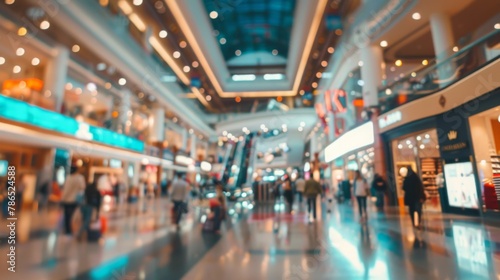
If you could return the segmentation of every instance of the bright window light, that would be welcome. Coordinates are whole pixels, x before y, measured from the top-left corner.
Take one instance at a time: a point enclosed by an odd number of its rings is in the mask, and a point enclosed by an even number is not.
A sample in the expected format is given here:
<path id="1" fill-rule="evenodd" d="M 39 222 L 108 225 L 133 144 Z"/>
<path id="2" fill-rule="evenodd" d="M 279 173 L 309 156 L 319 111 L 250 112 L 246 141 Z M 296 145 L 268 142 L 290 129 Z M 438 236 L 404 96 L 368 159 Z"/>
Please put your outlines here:
<path id="1" fill-rule="evenodd" d="M 246 74 L 242 75 L 233 75 L 232 77 L 233 81 L 254 81 L 256 78 L 257 77 L 253 74 Z"/>
<path id="2" fill-rule="evenodd" d="M 264 80 L 280 80 L 284 79 L 284 75 L 279 73 L 277 74 L 266 74 L 263 76 Z"/>

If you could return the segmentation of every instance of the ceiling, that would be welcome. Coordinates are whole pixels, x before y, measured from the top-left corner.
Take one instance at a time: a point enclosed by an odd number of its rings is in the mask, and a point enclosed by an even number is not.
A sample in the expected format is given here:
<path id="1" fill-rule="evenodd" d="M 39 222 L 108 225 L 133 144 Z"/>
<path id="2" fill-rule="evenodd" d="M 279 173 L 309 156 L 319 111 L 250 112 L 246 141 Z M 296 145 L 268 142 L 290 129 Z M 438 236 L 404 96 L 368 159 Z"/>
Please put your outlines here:
<path id="1" fill-rule="evenodd" d="M 243 54 L 255 53 L 262 52 L 281 57 L 286 58 L 288 54 L 296 4 L 296 0 L 278 0 L 270 1 L 266 0 L 238 1 L 232 6 L 224 5 L 221 1 L 205 0 L 203 2 L 208 15 L 215 18 L 211 21 L 214 31 L 215 36 L 219 42 L 224 59 L 228 61 Z M 253 66 L 259 66 L 259 61 L 255 60 Z"/>

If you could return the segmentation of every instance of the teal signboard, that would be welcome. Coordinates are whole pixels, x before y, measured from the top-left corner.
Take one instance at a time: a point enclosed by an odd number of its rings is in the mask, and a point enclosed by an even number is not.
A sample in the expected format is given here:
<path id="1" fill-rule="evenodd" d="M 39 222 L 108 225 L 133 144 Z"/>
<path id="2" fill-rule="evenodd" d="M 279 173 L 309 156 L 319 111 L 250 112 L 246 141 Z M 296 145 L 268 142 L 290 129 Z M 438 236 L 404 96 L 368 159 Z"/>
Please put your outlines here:
<path id="1" fill-rule="evenodd" d="M 29 104 L 25 102 L 0 95 L 0 117 L 11 120 L 66 134 L 76 136 L 81 124 L 74 119 L 61 114 L 40 108 Z M 143 152 L 145 144 L 141 141 L 112 131 L 102 128 L 88 125 L 89 138 L 93 141 L 116 147 L 122 148 L 139 152 Z"/>

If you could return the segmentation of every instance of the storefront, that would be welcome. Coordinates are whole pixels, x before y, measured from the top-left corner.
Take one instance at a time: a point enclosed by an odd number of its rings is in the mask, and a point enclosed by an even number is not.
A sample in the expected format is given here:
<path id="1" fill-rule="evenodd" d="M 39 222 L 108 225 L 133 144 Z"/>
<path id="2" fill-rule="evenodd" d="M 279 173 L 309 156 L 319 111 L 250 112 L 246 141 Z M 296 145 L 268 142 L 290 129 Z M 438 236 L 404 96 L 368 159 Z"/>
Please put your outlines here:
<path id="1" fill-rule="evenodd" d="M 443 167 L 441 159 L 440 149 L 435 118 L 428 118 L 412 123 L 408 124 L 386 132 L 381 135 L 387 152 L 388 179 L 393 187 L 392 194 L 399 205 L 404 205 L 404 200 L 403 181 L 410 167 L 421 179 L 428 199 L 424 205 L 424 209 L 428 211 L 442 211 L 442 193 L 440 181 L 443 175 Z"/>
<path id="2" fill-rule="evenodd" d="M 359 126 L 342 135 L 332 143 L 325 148 L 325 161 L 331 164 L 332 171 L 331 176 L 334 189 L 337 189 L 339 185 L 342 181 L 353 181 L 354 177 L 355 171 L 360 171 L 363 177 L 370 183 L 373 179 L 375 170 L 374 165 L 375 151 L 374 144 L 375 142 L 373 122 L 370 121 Z"/>

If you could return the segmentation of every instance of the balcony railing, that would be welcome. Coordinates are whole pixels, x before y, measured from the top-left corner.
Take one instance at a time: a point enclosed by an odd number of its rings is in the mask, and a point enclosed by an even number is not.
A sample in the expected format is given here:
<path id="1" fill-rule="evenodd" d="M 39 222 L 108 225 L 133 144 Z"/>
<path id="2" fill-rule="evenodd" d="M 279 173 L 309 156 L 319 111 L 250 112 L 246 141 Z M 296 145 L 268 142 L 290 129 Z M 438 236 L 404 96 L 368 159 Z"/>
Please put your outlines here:
<path id="1" fill-rule="evenodd" d="M 382 112 L 386 112 L 414 100 L 430 95 L 439 91 L 462 79 L 477 70 L 494 61 L 499 58 L 500 54 L 500 29 L 495 31 L 466 46 L 442 62 L 430 61 L 428 65 L 416 70 L 408 74 L 399 80 L 379 90 L 379 103 Z"/>

